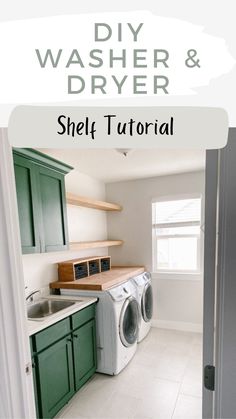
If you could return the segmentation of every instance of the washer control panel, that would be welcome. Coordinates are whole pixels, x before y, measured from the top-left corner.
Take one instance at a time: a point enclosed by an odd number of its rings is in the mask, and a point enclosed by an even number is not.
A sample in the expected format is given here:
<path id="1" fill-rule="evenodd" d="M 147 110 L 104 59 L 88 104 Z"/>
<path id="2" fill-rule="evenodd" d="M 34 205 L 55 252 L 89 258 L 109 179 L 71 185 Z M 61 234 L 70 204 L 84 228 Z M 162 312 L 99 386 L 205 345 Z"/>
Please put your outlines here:
<path id="1" fill-rule="evenodd" d="M 134 289 L 134 285 L 129 281 L 123 284 L 116 286 L 115 287 L 110 289 L 107 291 L 110 295 L 114 301 L 120 301 L 124 300 L 130 296 L 134 294 L 135 290 Z"/>

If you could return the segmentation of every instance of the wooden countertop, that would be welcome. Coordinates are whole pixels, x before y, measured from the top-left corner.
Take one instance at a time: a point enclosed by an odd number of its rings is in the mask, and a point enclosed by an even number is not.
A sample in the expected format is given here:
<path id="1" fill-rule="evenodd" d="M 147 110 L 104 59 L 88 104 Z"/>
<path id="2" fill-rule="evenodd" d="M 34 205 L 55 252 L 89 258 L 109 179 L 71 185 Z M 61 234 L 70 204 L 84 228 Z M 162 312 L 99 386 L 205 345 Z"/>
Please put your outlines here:
<path id="1" fill-rule="evenodd" d="M 95 290 L 106 290 L 126 281 L 130 278 L 138 275 L 144 272 L 145 268 L 141 266 L 127 266 L 125 267 L 119 266 L 117 267 L 112 267 L 111 270 L 97 274 L 84 278 L 78 280 L 62 282 L 59 281 L 50 283 L 50 288 L 55 289 L 61 289 L 59 288 L 68 289 L 72 289 Z"/>

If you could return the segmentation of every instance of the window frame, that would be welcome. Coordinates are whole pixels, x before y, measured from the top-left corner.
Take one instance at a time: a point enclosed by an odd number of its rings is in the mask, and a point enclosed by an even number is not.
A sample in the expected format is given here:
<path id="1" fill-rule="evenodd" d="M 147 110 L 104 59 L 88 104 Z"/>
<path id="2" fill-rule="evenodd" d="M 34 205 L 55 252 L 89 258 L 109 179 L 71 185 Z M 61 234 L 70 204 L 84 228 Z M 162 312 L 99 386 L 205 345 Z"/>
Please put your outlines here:
<path id="1" fill-rule="evenodd" d="M 173 275 L 178 276 L 187 275 L 198 276 L 202 274 L 203 260 L 203 222 L 202 224 L 203 216 L 203 199 L 202 194 L 199 193 L 197 194 L 173 195 L 160 197 L 152 200 L 152 259 L 153 273 L 156 274 L 165 276 L 166 275 Z M 189 235 L 182 235 L 182 237 L 197 237 L 197 268 L 193 270 L 163 269 L 158 269 L 157 264 L 157 241 L 162 239 L 156 235 L 155 230 L 159 225 L 160 229 L 161 223 L 159 224 L 154 223 L 154 218 L 155 214 L 153 209 L 155 204 L 162 202 L 183 200 L 200 199 L 201 207 L 200 222 L 192 222 L 184 221 L 173 223 L 163 223 L 163 228 L 173 227 L 177 227 L 194 226 L 199 225 L 200 229 L 199 236 L 195 234 Z M 165 239 L 169 237 L 177 237 L 174 235 L 167 235 L 162 237 Z"/>

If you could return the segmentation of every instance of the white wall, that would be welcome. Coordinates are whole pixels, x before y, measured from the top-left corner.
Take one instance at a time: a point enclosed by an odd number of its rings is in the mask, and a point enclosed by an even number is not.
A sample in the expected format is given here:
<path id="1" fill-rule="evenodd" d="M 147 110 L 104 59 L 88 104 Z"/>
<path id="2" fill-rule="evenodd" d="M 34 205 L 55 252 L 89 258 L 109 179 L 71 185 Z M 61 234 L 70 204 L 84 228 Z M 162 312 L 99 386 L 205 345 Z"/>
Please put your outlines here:
<path id="1" fill-rule="evenodd" d="M 27 291 L 38 289 L 43 289 L 43 293 L 47 293 L 49 289 L 48 284 L 53 281 L 57 280 L 57 263 L 64 260 L 73 259 L 78 257 L 98 255 L 107 255 L 107 248 L 101 248 L 99 249 L 86 249 L 78 251 L 55 252 L 40 254 L 23 255 L 23 264 L 25 283 L 28 287 Z M 107 238 L 107 228 L 106 213 L 98 210 L 67 205 L 69 238 L 70 241 L 79 241 L 102 240 Z M 83 196 L 92 197 L 96 199 L 105 200 L 105 187 L 104 183 L 74 170 L 65 176 L 66 191 Z"/>
<path id="2" fill-rule="evenodd" d="M 106 212 L 98 210 L 81 207 L 70 205 L 67 206 L 69 238 L 72 242 L 80 241 L 102 240 L 107 238 L 107 227 Z M 105 187 L 104 183 L 87 175 L 80 173 L 73 169 L 65 178 L 66 191 L 83 196 L 89 197 L 100 200 L 105 200 Z"/>
<path id="3" fill-rule="evenodd" d="M 200 193 L 204 195 L 204 172 L 191 173 L 138 180 L 122 182 L 112 183 L 106 185 L 107 200 L 117 202 L 123 206 L 123 212 L 108 214 L 108 235 L 110 239 L 124 239 L 124 246 L 109 249 L 113 264 L 133 264 L 144 265 L 146 269 L 152 271 L 152 211 L 151 204 L 153 199 L 160 197 Z M 153 274 L 154 301 L 154 324 L 165 327 L 176 328 L 196 331 L 201 330 L 202 325 L 203 299 L 203 275 L 190 275 L 174 276 Z"/>

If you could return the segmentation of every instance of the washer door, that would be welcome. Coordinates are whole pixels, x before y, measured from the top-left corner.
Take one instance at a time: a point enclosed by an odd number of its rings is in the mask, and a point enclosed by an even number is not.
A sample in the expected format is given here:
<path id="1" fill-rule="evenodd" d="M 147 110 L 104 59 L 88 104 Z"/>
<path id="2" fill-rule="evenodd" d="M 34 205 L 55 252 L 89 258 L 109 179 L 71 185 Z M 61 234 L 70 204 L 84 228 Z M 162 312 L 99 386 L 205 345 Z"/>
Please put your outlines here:
<path id="1" fill-rule="evenodd" d="M 142 316 L 145 322 L 149 322 L 151 320 L 153 312 L 153 295 L 152 286 L 149 282 L 144 288 L 143 295 L 142 293 L 141 308 Z"/>
<path id="2" fill-rule="evenodd" d="M 125 302 L 122 308 L 120 316 L 120 323 L 119 328 L 120 338 L 123 345 L 127 347 L 133 345 L 137 341 L 139 328 L 139 308 L 137 300 L 133 297 L 129 297 Z"/>

